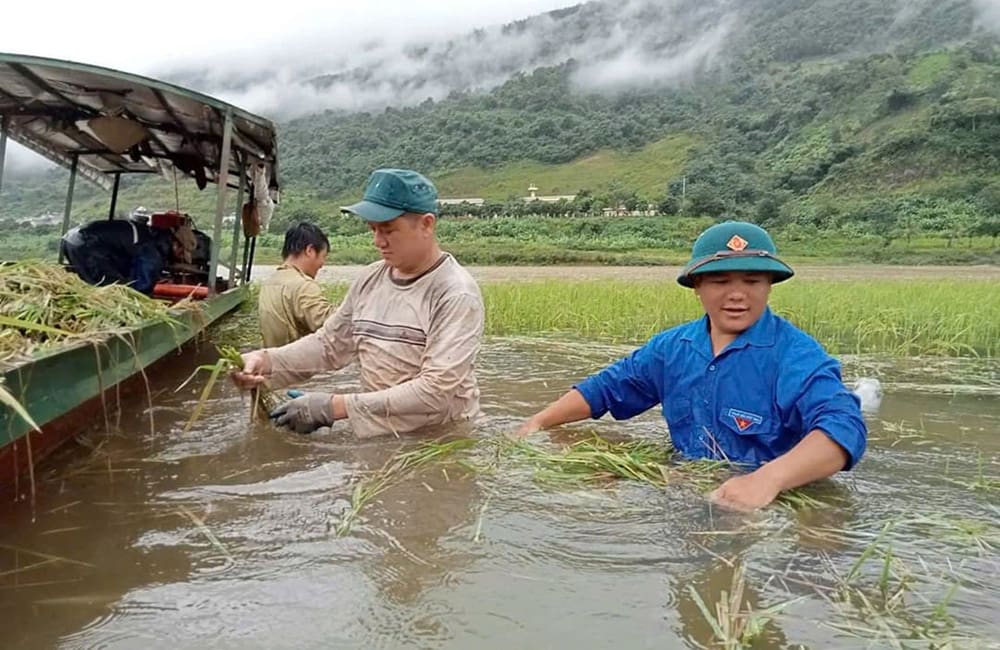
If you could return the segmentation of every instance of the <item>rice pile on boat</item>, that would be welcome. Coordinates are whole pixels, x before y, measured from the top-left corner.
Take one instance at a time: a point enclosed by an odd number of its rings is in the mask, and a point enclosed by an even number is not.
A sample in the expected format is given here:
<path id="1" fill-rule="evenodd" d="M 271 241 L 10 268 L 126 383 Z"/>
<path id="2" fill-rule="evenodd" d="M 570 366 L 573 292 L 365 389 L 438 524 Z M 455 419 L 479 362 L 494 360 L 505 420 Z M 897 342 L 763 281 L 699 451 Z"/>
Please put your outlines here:
<path id="1" fill-rule="evenodd" d="M 175 321 L 168 310 L 178 307 L 149 297 L 126 286 L 115 284 L 103 287 L 89 285 L 76 275 L 55 264 L 33 261 L 21 261 L 13 263 L 0 263 L 0 368 L 11 366 L 54 348 L 77 341 L 98 341 L 149 321 Z"/>

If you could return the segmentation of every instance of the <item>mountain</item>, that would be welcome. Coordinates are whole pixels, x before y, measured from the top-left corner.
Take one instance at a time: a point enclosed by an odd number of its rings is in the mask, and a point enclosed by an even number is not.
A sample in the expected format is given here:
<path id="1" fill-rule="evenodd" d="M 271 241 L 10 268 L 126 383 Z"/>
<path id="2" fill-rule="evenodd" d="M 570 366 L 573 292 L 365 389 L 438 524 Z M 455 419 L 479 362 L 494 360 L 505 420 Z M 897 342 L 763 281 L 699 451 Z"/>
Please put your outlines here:
<path id="1" fill-rule="evenodd" d="M 417 105 L 428 98 L 440 101 L 453 91 L 488 90 L 503 84 L 514 74 L 576 61 L 575 85 L 581 89 L 617 89 L 690 79 L 703 69 L 770 61 L 787 63 L 815 58 L 853 56 L 890 51 L 916 51 L 965 40 L 995 22 L 985 10 L 992 0 L 834 0 L 628 0 L 580 4 L 505 25 L 485 27 L 451 39 L 365 41 L 359 46 L 317 47 L 304 58 L 292 43 L 287 54 L 268 55 L 266 68 L 255 67 L 240 59 L 235 67 L 223 63 L 200 69 L 163 69 L 160 76 L 228 98 L 260 111 L 272 106 L 276 115 L 299 116 L 329 109 L 355 110 Z M 262 89 L 278 91 L 263 99 Z"/>
<path id="2" fill-rule="evenodd" d="M 330 214 L 340 202 L 357 195 L 370 170 L 384 165 L 420 168 L 433 178 L 444 196 L 476 196 L 499 202 L 523 194 L 531 182 L 543 193 L 591 196 L 587 209 L 624 201 L 657 203 L 664 212 L 748 218 L 782 227 L 882 230 L 901 227 L 932 229 L 967 227 L 1000 212 L 1000 190 L 994 169 L 1000 153 L 1000 53 L 996 36 L 1000 15 L 995 0 L 684 0 L 633 2 L 590 2 L 504 25 L 480 29 L 455 39 L 418 42 L 368 42 L 345 58 L 315 56 L 309 65 L 276 63 L 271 70 L 178 70 L 164 72 L 169 78 L 271 113 L 279 120 L 284 204 L 278 218 Z M 173 196 L 162 184 L 133 186 L 130 196 Z M 22 217 L 41 210 L 30 192 L 13 204 Z M 5 197 L 0 216 L 14 216 Z"/>

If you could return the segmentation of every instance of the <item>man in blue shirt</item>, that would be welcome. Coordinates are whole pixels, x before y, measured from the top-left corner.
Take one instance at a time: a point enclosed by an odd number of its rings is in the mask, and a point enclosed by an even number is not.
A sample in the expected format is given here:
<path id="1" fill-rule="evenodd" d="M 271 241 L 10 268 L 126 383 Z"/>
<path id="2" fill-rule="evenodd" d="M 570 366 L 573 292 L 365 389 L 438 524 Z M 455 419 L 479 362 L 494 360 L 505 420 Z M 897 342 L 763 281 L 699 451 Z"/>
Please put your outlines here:
<path id="1" fill-rule="evenodd" d="M 813 338 L 769 310 L 767 303 L 772 284 L 792 278 L 793 270 L 777 257 L 775 245 L 766 231 L 748 222 L 726 222 L 707 228 L 694 243 L 691 260 L 677 279 L 680 284 L 695 290 L 707 314 L 703 318 L 662 332 L 632 354 L 583 381 L 522 425 L 519 435 L 590 417 L 597 419 L 609 412 L 617 419 L 628 419 L 660 403 L 675 448 L 686 457 L 724 459 L 754 471 L 731 478 L 711 494 L 716 503 L 747 511 L 769 505 L 780 492 L 827 477 L 854 466 L 865 452 L 867 432 L 857 397 L 842 384 L 839 364 Z"/>

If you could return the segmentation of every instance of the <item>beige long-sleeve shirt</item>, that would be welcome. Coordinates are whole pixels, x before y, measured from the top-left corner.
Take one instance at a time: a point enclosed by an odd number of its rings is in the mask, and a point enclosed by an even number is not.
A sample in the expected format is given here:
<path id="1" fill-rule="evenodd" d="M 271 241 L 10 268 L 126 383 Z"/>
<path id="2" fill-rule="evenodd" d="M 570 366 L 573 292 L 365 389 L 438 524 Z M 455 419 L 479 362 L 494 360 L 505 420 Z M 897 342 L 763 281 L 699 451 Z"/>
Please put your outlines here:
<path id="1" fill-rule="evenodd" d="M 317 332 L 281 348 L 268 350 L 272 368 L 269 387 L 278 388 L 302 381 L 319 372 L 340 369 L 355 361 L 360 367 L 361 392 L 344 396 L 350 424 L 357 437 L 404 433 L 430 426 L 470 420 L 479 414 L 479 390 L 474 371 L 484 325 L 484 307 L 478 285 L 450 254 L 444 254 L 436 265 L 417 278 L 403 281 L 392 278 L 391 267 L 380 261 L 368 266 L 353 283 L 341 305 Z"/>
<path id="2" fill-rule="evenodd" d="M 259 296 L 259 318 L 264 347 L 280 347 L 318 330 L 335 309 L 336 305 L 324 297 L 318 283 L 293 265 L 281 264 L 274 273 L 262 281 Z"/>

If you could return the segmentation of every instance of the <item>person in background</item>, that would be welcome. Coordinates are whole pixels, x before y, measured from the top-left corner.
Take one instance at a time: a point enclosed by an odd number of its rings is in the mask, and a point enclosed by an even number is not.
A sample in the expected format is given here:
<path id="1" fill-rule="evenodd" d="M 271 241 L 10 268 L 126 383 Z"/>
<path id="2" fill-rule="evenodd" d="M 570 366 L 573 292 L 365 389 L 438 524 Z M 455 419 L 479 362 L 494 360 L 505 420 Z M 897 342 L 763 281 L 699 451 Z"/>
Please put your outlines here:
<path id="1" fill-rule="evenodd" d="M 632 354 L 583 381 L 523 424 L 518 435 L 588 418 L 599 418 L 609 411 L 617 420 L 629 419 L 660 403 L 674 448 L 687 458 L 723 459 L 749 471 L 725 481 L 711 496 L 717 503 L 744 511 L 768 506 L 780 493 L 854 467 L 866 449 L 867 432 L 858 397 L 842 383 L 840 365 L 813 338 L 770 310 L 767 303 L 773 284 L 792 278 L 793 270 L 778 258 L 770 234 L 754 224 L 729 221 L 707 228 L 694 243 L 691 260 L 677 279 L 682 286 L 694 289 L 705 311 L 704 318 L 661 332 Z"/>
<path id="2" fill-rule="evenodd" d="M 151 295 L 164 270 L 174 262 L 190 263 L 192 254 L 197 242 L 193 231 L 187 222 L 175 228 L 157 228 L 132 220 L 100 220 L 72 228 L 60 240 L 61 251 L 74 272 L 87 283 L 100 286 L 116 283 L 125 284 L 146 295 Z"/>
<path id="3" fill-rule="evenodd" d="M 335 309 L 336 305 L 326 298 L 315 278 L 327 259 L 330 247 L 328 239 L 321 229 L 311 223 L 301 222 L 292 226 L 286 231 L 281 253 L 283 261 L 274 273 L 261 282 L 258 307 L 262 338 L 264 347 L 280 347 L 318 330 Z"/>
<path id="4" fill-rule="evenodd" d="M 362 201 L 342 209 L 366 221 L 382 259 L 366 267 L 352 283 L 342 304 L 317 332 L 287 345 L 243 354 L 244 370 L 233 372 L 232 379 L 244 389 L 265 384 L 272 389 L 288 386 L 324 371 L 335 371 L 355 362 L 359 365 L 361 390 L 346 394 L 310 393 L 294 398 L 274 411 L 277 423 L 304 434 L 345 419 L 357 438 L 414 432 L 420 429 L 470 421 L 479 414 L 479 390 L 474 369 L 484 327 L 484 307 L 478 284 L 453 256 L 441 250 L 436 238 L 437 192 L 430 180 L 413 170 L 379 169 L 371 174 Z"/>

